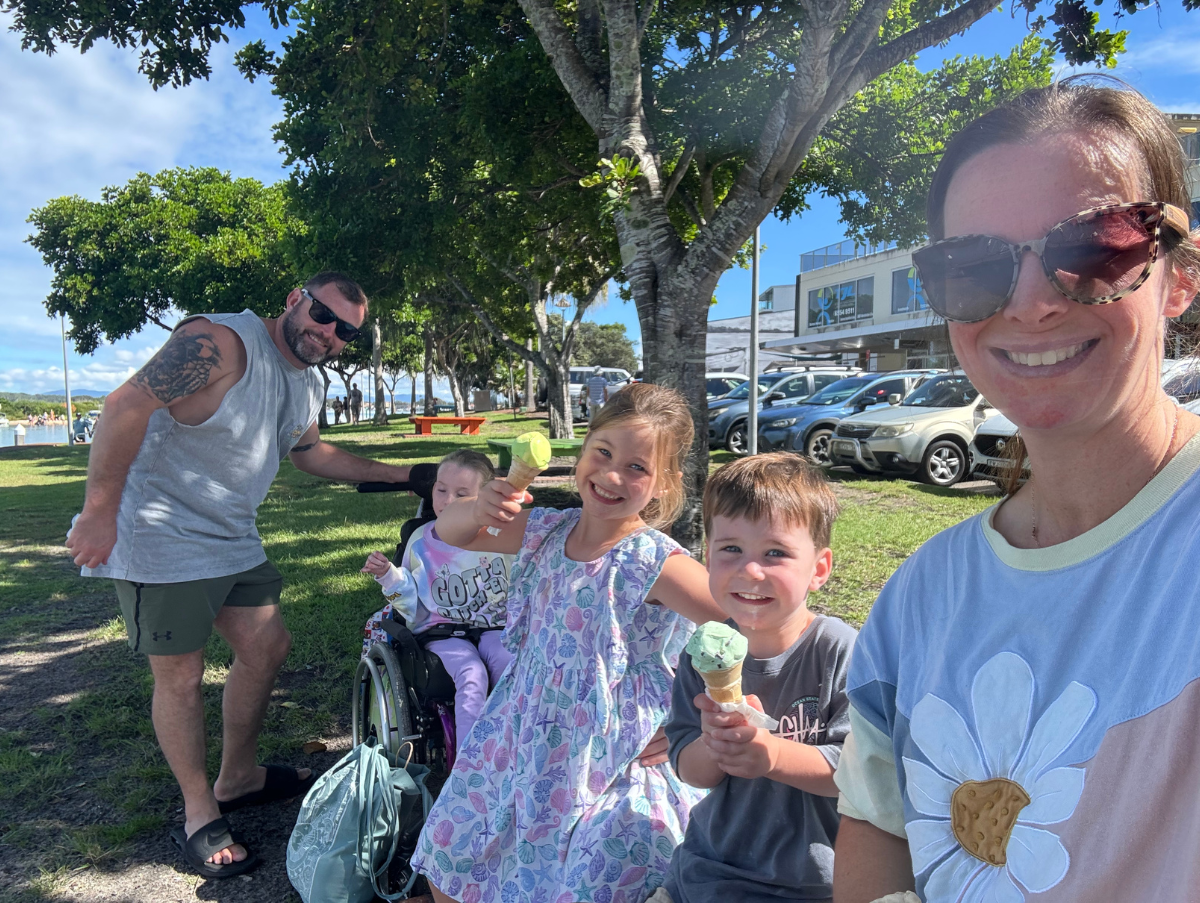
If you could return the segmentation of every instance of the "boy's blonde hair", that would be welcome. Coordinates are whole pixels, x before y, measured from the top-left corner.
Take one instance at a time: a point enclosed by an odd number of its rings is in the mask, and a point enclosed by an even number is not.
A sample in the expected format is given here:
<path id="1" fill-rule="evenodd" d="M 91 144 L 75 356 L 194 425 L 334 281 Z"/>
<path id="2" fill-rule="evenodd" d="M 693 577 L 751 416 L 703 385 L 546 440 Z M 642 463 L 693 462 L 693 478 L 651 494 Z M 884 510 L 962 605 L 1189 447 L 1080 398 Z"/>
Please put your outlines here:
<path id="1" fill-rule="evenodd" d="M 641 512 L 642 519 L 651 527 L 663 529 L 671 525 L 682 510 L 685 498 L 683 483 L 683 467 L 694 437 L 692 414 L 685 397 L 676 390 L 649 383 L 636 383 L 624 387 L 612 395 L 592 420 L 584 445 L 595 431 L 635 420 L 642 421 L 655 432 L 654 462 L 660 497 L 654 500 Z"/>
<path id="2" fill-rule="evenodd" d="M 703 520 L 706 534 L 711 534 L 713 519 L 717 516 L 743 518 L 756 522 L 769 521 L 790 526 L 806 527 L 818 550 L 830 546 L 832 528 L 839 512 L 838 502 L 823 472 L 797 455 L 786 452 L 774 452 L 740 459 L 719 469 L 708 479 L 703 500 Z"/>
<path id="3" fill-rule="evenodd" d="M 481 477 L 481 486 L 490 482 L 496 478 L 495 468 L 489 457 L 475 450 L 463 448 L 454 451 L 445 456 L 438 464 L 439 470 L 442 465 L 451 464 L 473 471 Z"/>

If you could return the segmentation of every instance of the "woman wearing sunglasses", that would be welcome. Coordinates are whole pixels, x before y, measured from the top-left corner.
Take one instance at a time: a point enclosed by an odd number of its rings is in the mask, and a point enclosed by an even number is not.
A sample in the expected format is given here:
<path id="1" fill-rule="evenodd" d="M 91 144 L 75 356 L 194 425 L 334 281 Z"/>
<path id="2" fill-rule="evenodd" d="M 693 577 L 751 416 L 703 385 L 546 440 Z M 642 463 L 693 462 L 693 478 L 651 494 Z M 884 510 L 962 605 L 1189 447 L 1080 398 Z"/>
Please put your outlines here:
<path id="1" fill-rule="evenodd" d="M 1200 735 L 1200 591 L 1195 562 L 1200 559 L 1200 419 L 1179 408 L 1159 387 L 1166 321 L 1185 312 L 1200 287 L 1200 251 L 1189 229 L 1185 158 L 1168 120 L 1137 92 L 1070 79 L 1026 94 L 976 121 L 950 142 L 934 178 L 927 209 L 932 244 L 913 255 L 931 308 L 947 320 L 955 353 L 974 385 L 1020 428 L 1032 475 L 1022 488 L 988 511 L 933 538 L 903 565 L 884 588 L 856 643 L 848 686 L 853 730 L 836 777 L 842 794 L 834 889 L 836 903 L 865 903 L 898 891 L 916 890 L 925 901 L 1156 901 L 1195 899 L 1200 882 Z"/>

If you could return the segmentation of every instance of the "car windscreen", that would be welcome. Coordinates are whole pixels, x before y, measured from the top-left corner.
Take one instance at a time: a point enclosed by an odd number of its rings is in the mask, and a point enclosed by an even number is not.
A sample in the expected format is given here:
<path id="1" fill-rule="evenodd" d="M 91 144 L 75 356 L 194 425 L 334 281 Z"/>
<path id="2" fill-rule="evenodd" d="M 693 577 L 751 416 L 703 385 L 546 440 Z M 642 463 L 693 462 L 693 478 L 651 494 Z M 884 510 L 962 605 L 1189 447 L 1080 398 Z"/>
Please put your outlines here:
<path id="1" fill-rule="evenodd" d="M 750 381 L 746 380 L 725 396 L 723 397 L 740 400 L 748 398 L 750 389 Z M 780 378 L 777 376 L 772 376 L 770 377 L 760 377 L 758 383 L 758 389 L 760 397 Z"/>
<path id="2" fill-rule="evenodd" d="M 863 377 L 851 377 L 832 383 L 804 400 L 804 404 L 821 405 L 833 405 L 847 400 L 858 391 L 879 377 L 875 375 Z"/>
<path id="3" fill-rule="evenodd" d="M 706 380 L 706 393 L 711 397 L 716 397 L 723 396 L 735 388 L 740 384 L 738 380 L 725 377 L 714 377 Z"/>
<path id="4" fill-rule="evenodd" d="M 902 404 L 906 406 L 925 407 L 958 407 L 967 405 L 975 401 L 979 394 L 965 375 L 953 374 L 933 378 L 924 383 L 903 399 Z"/>
<path id="5" fill-rule="evenodd" d="M 1166 394 L 1175 398 L 1184 403 L 1200 398 L 1200 369 L 1193 367 L 1186 367 L 1171 377 L 1164 383 L 1163 388 Z"/>

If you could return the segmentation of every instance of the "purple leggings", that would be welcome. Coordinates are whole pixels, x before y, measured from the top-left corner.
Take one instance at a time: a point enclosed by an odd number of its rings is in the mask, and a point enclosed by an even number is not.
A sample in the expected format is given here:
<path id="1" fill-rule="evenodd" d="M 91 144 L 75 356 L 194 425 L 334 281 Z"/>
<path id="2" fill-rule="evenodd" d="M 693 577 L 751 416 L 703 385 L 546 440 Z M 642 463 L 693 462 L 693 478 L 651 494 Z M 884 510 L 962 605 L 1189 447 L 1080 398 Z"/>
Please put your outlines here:
<path id="1" fill-rule="evenodd" d="M 489 630 L 482 633 L 477 647 L 467 639 L 453 638 L 429 641 L 424 646 L 439 657 L 455 684 L 455 730 L 458 744 L 465 743 L 471 728 L 481 712 L 487 697 L 489 688 L 489 676 L 493 686 L 512 659 L 512 655 L 501 643 L 502 630 Z"/>

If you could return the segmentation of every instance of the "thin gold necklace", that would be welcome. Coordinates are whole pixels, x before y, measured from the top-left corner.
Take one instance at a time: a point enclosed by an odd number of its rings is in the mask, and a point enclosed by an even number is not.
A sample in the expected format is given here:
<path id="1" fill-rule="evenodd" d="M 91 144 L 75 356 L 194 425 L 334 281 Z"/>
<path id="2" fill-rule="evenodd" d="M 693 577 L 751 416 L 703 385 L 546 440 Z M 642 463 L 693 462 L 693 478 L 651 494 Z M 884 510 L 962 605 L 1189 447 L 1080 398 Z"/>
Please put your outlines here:
<path id="1" fill-rule="evenodd" d="M 1160 472 L 1167 462 L 1170 452 L 1175 440 L 1179 421 L 1179 406 L 1175 404 L 1173 425 L 1168 445 L 1150 478 L 1150 481 Z M 1036 548 L 1041 548 L 1037 519 L 1036 504 L 1036 488 L 1032 479 L 1028 483 L 1030 490 L 1031 512 L 1031 528 L 1032 538 Z"/>

